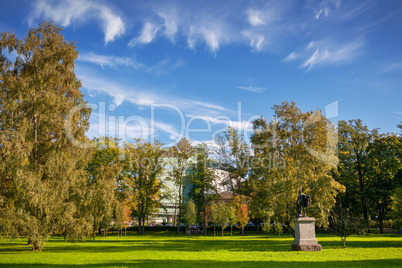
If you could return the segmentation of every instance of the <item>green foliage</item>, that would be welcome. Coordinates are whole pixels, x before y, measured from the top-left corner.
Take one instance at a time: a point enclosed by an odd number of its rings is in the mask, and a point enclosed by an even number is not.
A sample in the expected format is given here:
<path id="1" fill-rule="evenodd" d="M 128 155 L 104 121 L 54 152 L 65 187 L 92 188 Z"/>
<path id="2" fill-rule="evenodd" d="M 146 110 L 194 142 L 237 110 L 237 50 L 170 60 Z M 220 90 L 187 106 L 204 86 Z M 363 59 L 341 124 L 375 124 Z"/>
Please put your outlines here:
<path id="1" fill-rule="evenodd" d="M 243 180 L 248 172 L 249 168 L 250 149 L 248 145 L 245 141 L 243 135 L 238 131 L 231 127 L 228 127 L 227 131 L 223 132 L 222 134 L 215 137 L 215 141 L 216 147 L 214 152 L 218 159 L 221 166 L 220 168 L 229 172 L 229 175 L 225 183 L 230 186 L 234 193 L 243 194 Z"/>
<path id="2" fill-rule="evenodd" d="M 170 178 L 174 183 L 178 190 L 176 198 L 178 199 L 179 209 L 179 219 L 177 225 L 177 234 L 180 230 L 181 217 L 182 213 L 183 201 L 183 194 L 187 187 L 191 181 L 191 177 L 186 175 L 188 168 L 189 170 L 191 157 L 193 157 L 195 153 L 195 148 L 191 145 L 190 141 L 184 137 L 171 148 L 170 149 L 170 154 L 174 160 L 170 164 L 172 165 L 172 169 L 170 173 Z"/>
<path id="3" fill-rule="evenodd" d="M 91 111 L 84 101 L 80 82 L 74 72 L 74 62 L 78 55 L 74 45 L 65 40 L 59 27 L 45 21 L 38 28 L 30 30 L 22 41 L 10 33 L 1 33 L 0 38 L 0 156 L 0 176 L 2 188 L 0 202 L 0 226 L 6 226 L 1 231 L 29 237 L 33 250 L 42 250 L 45 240 L 54 232 L 61 232 L 67 240 L 82 238 L 91 230 L 91 220 L 85 212 L 86 190 L 86 174 L 85 170 L 87 151 L 76 145 L 88 141 L 85 134 L 89 127 L 88 121 Z M 73 114 L 69 113 L 78 105 L 82 108 Z M 6 57 L 13 54 L 16 55 L 14 62 Z"/>
<path id="4" fill-rule="evenodd" d="M 233 226 L 238 223 L 239 219 L 237 214 L 237 210 L 235 205 L 233 203 L 229 203 L 226 205 L 226 209 L 228 218 L 228 224 L 230 225 L 231 231 L 231 237 L 233 234 Z"/>
<path id="5" fill-rule="evenodd" d="M 228 208 L 227 204 L 223 202 L 219 202 L 218 201 L 216 210 L 218 214 L 217 217 L 216 222 L 220 225 L 222 232 L 222 238 L 223 236 L 223 232 L 225 228 L 226 228 L 229 221 Z"/>
<path id="6" fill-rule="evenodd" d="M 390 207 L 392 212 L 391 215 L 394 219 L 396 219 L 398 225 L 401 226 L 402 226 L 402 188 L 400 187 L 397 188 L 395 188 L 393 193 L 391 197 L 392 202 L 391 200 Z"/>
<path id="7" fill-rule="evenodd" d="M 163 183 L 158 179 L 162 171 L 161 159 L 163 151 L 161 149 L 162 144 L 157 141 L 151 142 L 147 142 L 137 139 L 134 144 L 126 143 L 125 146 L 127 159 L 123 171 L 123 175 L 126 180 L 127 186 L 126 195 L 127 193 L 127 201 L 131 209 L 136 210 L 139 226 L 139 233 L 144 234 L 144 226 L 146 221 L 160 206 L 161 188 L 163 187 Z"/>
<path id="8" fill-rule="evenodd" d="M 367 175 L 365 171 L 365 167 L 367 164 L 367 149 L 369 145 L 378 134 L 377 130 L 370 131 L 367 126 L 363 125 L 362 119 L 355 119 L 357 120 L 341 121 L 340 120 L 338 130 L 339 138 L 339 155 L 340 163 L 335 173 L 335 179 L 346 187 L 346 190 L 344 194 L 340 196 L 343 204 L 352 204 L 351 208 L 354 214 L 362 214 L 365 220 L 368 221 L 369 212 L 367 197 Z"/>
<path id="9" fill-rule="evenodd" d="M 209 152 L 207 147 L 204 143 L 196 147 L 196 159 L 195 163 L 191 165 L 188 171 L 188 177 L 192 184 L 192 187 L 189 194 L 196 206 L 197 214 L 201 216 L 205 227 L 207 225 L 210 212 L 209 205 L 216 201 L 219 197 L 216 187 L 214 183 L 215 178 L 213 170 L 210 168 L 209 157 Z"/>
<path id="10" fill-rule="evenodd" d="M 264 221 L 262 225 L 262 229 L 263 233 L 267 234 L 267 236 L 270 232 L 272 228 L 273 229 L 271 225 L 269 220 L 265 221 Z"/>
<path id="11" fill-rule="evenodd" d="M 402 169 L 401 161 L 402 145 L 396 135 L 392 134 L 387 134 L 385 135 L 380 135 L 370 143 L 367 149 L 367 160 L 364 169 L 367 176 L 366 191 L 368 198 L 367 204 L 372 211 L 372 215 L 378 217 L 380 233 L 383 233 L 383 222 L 387 215 L 392 193 L 395 187 L 402 186 L 396 179 L 396 175 Z"/>
<path id="12" fill-rule="evenodd" d="M 283 232 L 284 231 L 283 224 L 281 222 L 275 221 L 274 224 L 274 229 L 276 233 L 280 236 Z"/>
<path id="13" fill-rule="evenodd" d="M 305 194 L 314 196 L 309 211 L 310 215 L 316 218 L 319 225 L 325 226 L 328 222 L 329 211 L 335 203 L 335 198 L 338 192 L 343 190 L 342 185 L 338 183 L 328 174 L 332 167 L 336 165 L 337 159 L 335 155 L 336 143 L 335 129 L 327 119 L 323 117 L 320 111 L 303 113 L 293 102 L 290 104 L 285 102 L 280 105 L 275 105 L 273 109 L 275 113 L 274 119 L 269 123 L 263 118 L 253 121 L 254 132 L 251 138 L 252 145 L 254 149 L 254 156 L 251 161 L 253 169 L 250 175 L 250 190 L 252 199 L 251 206 L 252 214 L 261 219 L 265 211 L 273 211 L 273 219 L 286 224 L 289 231 L 293 233 L 291 222 L 295 215 L 295 204 L 299 188 L 302 187 Z"/>
<path id="14" fill-rule="evenodd" d="M 188 226 L 191 226 L 195 224 L 196 222 L 197 217 L 196 216 L 196 211 L 194 202 L 191 199 L 187 201 L 184 212 L 184 218 Z"/>
<path id="15" fill-rule="evenodd" d="M 242 230 L 242 235 L 244 235 L 244 228 L 247 224 L 250 218 L 248 208 L 249 198 L 243 195 L 235 195 L 231 202 L 231 205 L 235 207 L 237 212 L 237 216 L 239 224 L 239 226 Z"/>
<path id="16" fill-rule="evenodd" d="M 93 140 L 94 145 L 91 149 L 91 155 L 87 166 L 88 176 L 87 186 L 88 190 L 86 198 L 87 204 L 85 208 L 86 213 L 93 219 L 93 238 L 95 238 L 95 232 L 101 228 L 107 228 L 112 220 L 113 214 L 119 214 L 122 205 L 118 203 L 123 201 L 122 180 L 121 171 L 122 173 L 123 164 L 120 160 L 119 154 L 123 150 L 119 147 L 118 140 L 107 137 L 101 137 Z"/>
<path id="17" fill-rule="evenodd" d="M 366 221 L 358 216 L 354 216 L 351 209 L 346 209 L 342 207 L 341 203 L 339 203 L 338 207 L 333 210 L 331 220 L 332 218 L 332 229 L 334 233 L 338 234 L 343 242 L 343 246 L 346 247 L 346 240 L 350 235 L 355 234 L 363 234 L 367 226 Z"/>

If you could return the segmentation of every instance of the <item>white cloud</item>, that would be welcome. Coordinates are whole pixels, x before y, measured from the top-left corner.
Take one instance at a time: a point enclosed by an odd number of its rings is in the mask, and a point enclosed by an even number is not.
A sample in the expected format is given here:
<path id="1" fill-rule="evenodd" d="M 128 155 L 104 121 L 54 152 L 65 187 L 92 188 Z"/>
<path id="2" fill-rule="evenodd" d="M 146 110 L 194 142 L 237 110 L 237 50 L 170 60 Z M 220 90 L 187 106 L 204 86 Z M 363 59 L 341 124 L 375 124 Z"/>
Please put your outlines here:
<path id="1" fill-rule="evenodd" d="M 243 36 L 247 39 L 248 39 L 252 48 L 252 51 L 260 52 L 262 50 L 262 46 L 264 42 L 265 37 L 263 35 L 259 34 L 252 33 L 248 31 L 243 31 Z"/>
<path id="2" fill-rule="evenodd" d="M 171 140 L 178 140 L 183 136 L 175 129 L 173 125 L 158 121 L 151 122 L 144 118 L 136 116 L 132 117 L 114 116 L 106 113 L 92 112 L 90 120 L 90 127 L 86 134 L 90 137 L 108 136 L 115 137 L 124 141 L 128 141 L 134 138 L 148 139 L 157 136 L 159 131 L 162 131 L 168 133 Z"/>
<path id="3" fill-rule="evenodd" d="M 301 64 L 302 68 L 310 69 L 314 66 L 318 64 L 331 64 L 341 62 L 345 62 L 349 61 L 357 56 L 361 53 L 362 41 L 358 40 L 345 44 L 322 44 L 322 45 L 314 43 L 314 46 L 308 46 L 308 49 L 314 49 L 313 54 L 306 60 Z"/>
<path id="4" fill-rule="evenodd" d="M 211 51 L 215 53 L 219 48 L 219 38 L 220 34 L 216 30 L 203 28 L 202 30 L 202 34 L 207 45 Z"/>
<path id="5" fill-rule="evenodd" d="M 183 133 L 179 133 L 173 126 L 173 125 L 162 122 L 154 122 L 155 128 L 158 129 L 159 129 L 169 134 L 169 138 L 172 140 L 178 140 L 183 137 Z"/>
<path id="6" fill-rule="evenodd" d="M 323 17 L 328 17 L 330 12 L 339 8 L 341 4 L 341 0 L 320 0 L 318 4 L 317 1 L 311 1 L 310 4 L 314 14 L 315 19 L 320 19 L 320 17 L 325 16 Z"/>
<path id="7" fill-rule="evenodd" d="M 209 5 L 194 3 L 190 5 L 186 4 L 170 4 L 156 6 L 151 4 L 150 12 L 142 18 L 143 23 L 142 30 L 130 43 L 131 46 L 139 43 L 146 44 L 154 42 L 159 38 L 165 38 L 174 43 L 181 37 L 187 41 L 187 47 L 195 51 L 199 45 L 205 45 L 206 49 L 214 55 L 224 46 L 229 44 L 246 42 L 253 50 L 257 52 L 262 51 L 268 39 L 268 35 L 272 33 L 281 12 L 278 11 L 280 6 L 279 4 L 265 4 L 262 8 L 254 5 L 250 9 L 239 8 L 227 9 L 225 5 L 221 5 L 213 3 Z M 246 24 L 238 19 L 245 15 L 249 23 Z"/>
<path id="8" fill-rule="evenodd" d="M 71 24 L 76 23 L 83 22 L 89 19 L 95 19 L 99 20 L 105 35 L 105 43 L 112 42 L 117 37 L 121 36 L 125 31 L 125 26 L 121 17 L 114 13 L 109 7 L 102 3 L 96 2 L 89 0 L 67 0 L 55 1 L 37 0 L 32 4 L 33 8 L 31 12 L 28 16 L 29 23 L 32 24 L 34 20 L 44 17 L 52 20 L 64 27 L 70 26 Z"/>
<path id="9" fill-rule="evenodd" d="M 141 33 L 138 37 L 134 38 L 130 41 L 128 45 L 131 46 L 135 46 L 139 44 L 146 44 L 151 43 L 154 39 L 159 29 L 159 26 L 148 22 L 146 22 L 143 27 Z"/>
<path id="10" fill-rule="evenodd" d="M 248 20 L 250 24 L 254 26 L 258 26 L 265 25 L 265 23 L 263 19 L 261 17 L 261 12 L 257 10 L 249 10 L 246 12 L 248 16 Z"/>
<path id="11" fill-rule="evenodd" d="M 136 70 L 143 71 L 157 75 L 163 74 L 176 69 L 184 65 L 185 63 L 182 59 L 172 60 L 170 58 L 166 58 L 158 62 L 152 66 L 147 66 L 144 64 L 137 62 L 135 58 L 121 57 L 110 55 L 101 55 L 92 52 L 88 53 L 83 53 L 78 56 L 78 61 L 83 62 L 87 62 L 99 65 L 103 68 L 108 67 L 117 68 L 122 66 L 125 67 L 131 67 Z"/>
<path id="12" fill-rule="evenodd" d="M 252 92 L 259 93 L 260 93 L 266 89 L 266 88 L 259 87 L 249 86 L 236 86 L 236 88 Z"/>
<path id="13" fill-rule="evenodd" d="M 163 25 L 164 29 L 164 35 L 172 42 L 174 42 L 175 36 L 178 30 L 178 28 L 175 16 L 171 15 L 172 14 L 159 13 L 158 14 L 164 21 Z"/>
<path id="14" fill-rule="evenodd" d="M 93 53 L 83 53 L 79 55 L 78 60 L 79 61 L 92 63 L 100 65 L 103 69 L 106 66 L 113 67 L 124 66 L 129 67 L 133 67 L 134 69 L 138 69 L 143 67 L 143 65 L 139 63 L 134 59 L 125 57 L 119 57 L 108 55 L 101 55 Z"/>
<path id="15" fill-rule="evenodd" d="M 309 70 L 317 65 L 328 64 L 333 64 L 343 62 L 347 62 L 353 59 L 362 53 L 363 40 L 359 39 L 346 43 L 340 43 L 332 41 L 326 40 L 310 42 L 305 48 L 296 52 L 292 52 L 285 58 L 282 60 L 287 62 L 294 61 L 299 59 L 303 61 L 299 67 Z"/>
<path id="16" fill-rule="evenodd" d="M 282 60 L 285 61 L 292 61 L 296 59 L 298 57 L 296 53 L 295 52 L 291 52 L 285 59 Z"/>
<path id="17" fill-rule="evenodd" d="M 83 87 L 92 92 L 104 93 L 112 97 L 116 106 L 120 106 L 124 100 L 141 107 L 148 107 L 154 104 L 162 104 L 161 108 L 172 109 L 171 107 L 177 108 L 181 112 L 196 111 L 202 114 L 209 114 L 215 111 L 229 111 L 226 108 L 212 103 L 178 97 L 159 93 L 155 93 L 148 89 L 132 86 L 128 87 L 118 83 L 109 81 L 103 78 L 90 76 L 85 73 L 79 73 L 78 76 L 81 79 Z"/>

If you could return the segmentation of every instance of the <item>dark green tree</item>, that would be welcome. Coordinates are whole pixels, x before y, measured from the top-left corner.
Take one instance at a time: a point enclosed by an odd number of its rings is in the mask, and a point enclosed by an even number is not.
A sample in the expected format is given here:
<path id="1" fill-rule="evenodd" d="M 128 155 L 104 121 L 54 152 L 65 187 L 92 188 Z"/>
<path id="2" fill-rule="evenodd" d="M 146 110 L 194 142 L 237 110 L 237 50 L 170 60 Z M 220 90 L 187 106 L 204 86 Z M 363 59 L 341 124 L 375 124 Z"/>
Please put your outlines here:
<path id="1" fill-rule="evenodd" d="M 369 212 L 367 190 L 368 187 L 367 182 L 368 178 L 367 169 L 363 168 L 368 164 L 367 152 L 369 144 L 373 142 L 374 138 L 378 136 L 377 130 L 369 130 L 359 118 L 354 120 L 344 121 L 339 121 L 338 132 L 339 136 L 338 147 L 338 156 L 340 161 L 337 169 L 334 173 L 334 178 L 340 183 L 346 187 L 345 192 L 340 196 L 343 204 L 351 205 L 352 212 L 356 215 L 362 214 L 365 220 L 368 221 L 369 217 Z"/>
<path id="2" fill-rule="evenodd" d="M 364 167 L 365 172 L 367 175 L 367 188 L 368 204 L 373 218 L 377 216 L 378 220 L 380 233 L 383 233 L 383 222 L 389 211 L 389 206 L 391 202 L 391 196 L 395 187 L 402 187 L 396 177 L 396 176 L 401 169 L 401 160 L 402 146 L 396 135 L 392 134 L 384 134 L 376 138 L 368 145 L 367 152 L 367 163 Z"/>

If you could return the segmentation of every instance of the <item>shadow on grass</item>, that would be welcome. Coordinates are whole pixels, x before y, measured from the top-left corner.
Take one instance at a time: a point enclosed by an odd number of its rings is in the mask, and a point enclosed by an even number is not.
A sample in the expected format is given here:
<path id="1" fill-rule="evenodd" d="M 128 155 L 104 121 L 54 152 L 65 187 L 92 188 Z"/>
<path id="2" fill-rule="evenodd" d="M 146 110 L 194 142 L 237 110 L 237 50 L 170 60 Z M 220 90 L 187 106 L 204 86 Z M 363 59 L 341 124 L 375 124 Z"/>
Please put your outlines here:
<path id="1" fill-rule="evenodd" d="M 145 260 L 141 261 L 113 262 L 94 264 L 72 265 L 54 265 L 32 264 L 23 265 L 21 264 L 10 264 L 5 266 L 10 267 L 49 267 L 47 268 L 56 267 L 94 267 L 92 268 L 101 267 L 130 267 L 134 266 L 143 267 L 254 267 L 298 267 L 375 267 L 396 267 L 400 266 L 400 259 L 389 259 L 385 260 L 371 260 L 349 261 L 339 261 L 317 262 L 290 262 L 268 261 L 235 261 L 231 262 L 223 261 L 193 260 L 184 261 L 182 260 Z"/>
<path id="2" fill-rule="evenodd" d="M 143 236 L 131 235 L 126 238 L 116 239 L 107 239 L 87 240 L 87 242 L 70 243 L 65 241 L 60 238 L 51 239 L 46 243 L 44 251 L 52 253 L 75 252 L 97 253 L 110 252 L 120 253 L 138 251 L 155 251 L 164 252 L 175 251 L 196 252 L 201 251 L 211 252 L 220 250 L 239 251 L 245 252 L 249 251 L 264 252 L 272 252 L 291 251 L 292 237 L 284 237 L 280 238 L 271 236 L 267 238 L 262 236 L 242 239 L 238 237 L 222 239 L 219 237 L 208 237 L 205 239 L 202 237 L 195 237 L 159 235 L 151 235 Z M 346 242 L 347 248 L 402 248 L 402 240 L 388 240 L 378 241 L 366 240 L 362 237 L 358 240 L 351 240 Z M 5 254 L 24 253 L 31 251 L 29 246 L 23 242 L 0 242 L 0 254 Z M 322 241 L 318 238 L 319 243 L 323 246 L 323 249 L 338 249 L 343 248 L 343 241 L 337 239 L 330 241 Z"/>

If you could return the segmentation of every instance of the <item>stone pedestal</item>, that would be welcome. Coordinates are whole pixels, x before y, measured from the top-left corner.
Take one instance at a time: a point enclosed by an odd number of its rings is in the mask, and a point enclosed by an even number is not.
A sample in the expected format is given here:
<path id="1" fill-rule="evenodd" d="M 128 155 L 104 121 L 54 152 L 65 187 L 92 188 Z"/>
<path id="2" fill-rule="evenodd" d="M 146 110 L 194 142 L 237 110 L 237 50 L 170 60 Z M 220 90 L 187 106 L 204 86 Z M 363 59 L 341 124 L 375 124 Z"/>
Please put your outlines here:
<path id="1" fill-rule="evenodd" d="M 301 251 L 321 251 L 322 247 L 318 242 L 315 236 L 315 218 L 311 217 L 300 217 L 293 220 L 295 228 L 295 237 L 294 241 L 292 245 L 292 250 Z"/>

